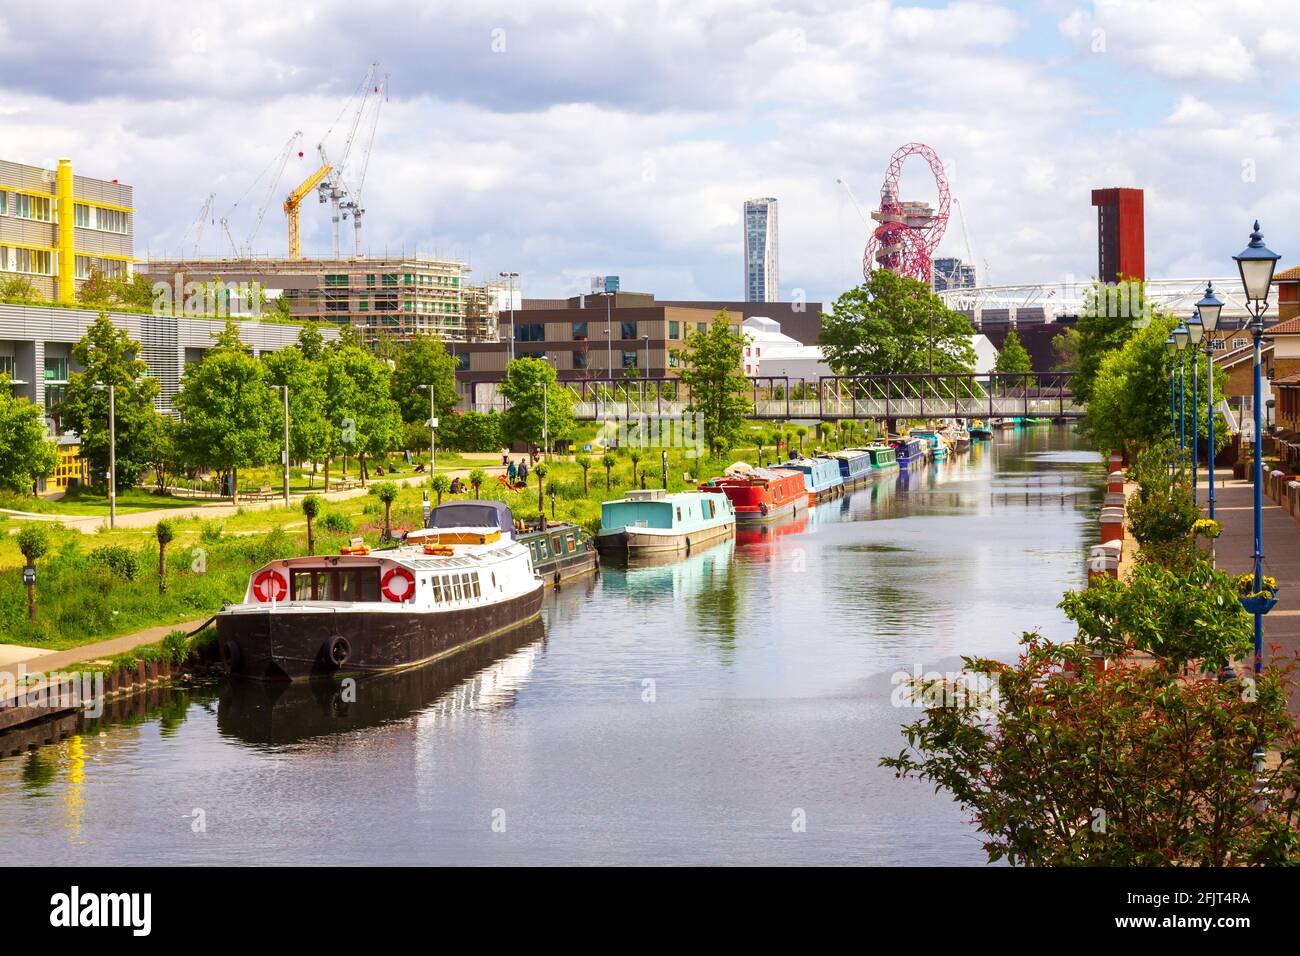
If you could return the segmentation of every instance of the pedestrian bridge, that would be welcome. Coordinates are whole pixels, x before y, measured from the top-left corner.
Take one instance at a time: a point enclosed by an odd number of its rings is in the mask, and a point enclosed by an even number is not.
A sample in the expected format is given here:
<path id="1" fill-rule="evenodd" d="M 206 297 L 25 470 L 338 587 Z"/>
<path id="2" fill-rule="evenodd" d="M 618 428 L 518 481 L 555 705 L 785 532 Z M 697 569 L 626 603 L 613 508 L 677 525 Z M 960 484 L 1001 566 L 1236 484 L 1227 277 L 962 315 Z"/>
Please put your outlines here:
<path id="1" fill-rule="evenodd" d="M 941 418 L 984 419 L 1011 417 L 1078 419 L 1086 409 L 1074 401 L 1068 373 L 1043 374 L 946 374 L 826 376 L 813 380 L 778 377 L 749 378 L 751 417 L 762 419 L 918 419 Z M 572 394 L 574 416 L 582 420 L 620 420 L 645 416 L 666 417 L 685 416 L 692 405 L 690 387 L 677 378 L 618 380 L 561 380 L 560 384 Z M 476 411 L 503 410 L 507 405 L 492 383 L 479 383 L 471 408 Z"/>

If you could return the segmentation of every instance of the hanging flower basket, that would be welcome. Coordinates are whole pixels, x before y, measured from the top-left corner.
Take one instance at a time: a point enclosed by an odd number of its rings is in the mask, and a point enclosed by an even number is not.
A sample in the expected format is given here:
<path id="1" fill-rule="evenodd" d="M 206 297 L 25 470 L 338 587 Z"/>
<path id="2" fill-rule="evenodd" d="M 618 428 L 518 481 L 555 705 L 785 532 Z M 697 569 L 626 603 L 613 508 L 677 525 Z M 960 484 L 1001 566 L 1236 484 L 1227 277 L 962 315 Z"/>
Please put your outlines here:
<path id="1" fill-rule="evenodd" d="M 1263 576 L 1260 591 L 1254 591 L 1254 578 L 1252 573 L 1246 573 L 1237 577 L 1236 582 L 1239 592 L 1239 600 L 1245 610 L 1251 614 L 1266 614 L 1277 604 L 1279 588 L 1275 578 L 1268 576 Z"/>

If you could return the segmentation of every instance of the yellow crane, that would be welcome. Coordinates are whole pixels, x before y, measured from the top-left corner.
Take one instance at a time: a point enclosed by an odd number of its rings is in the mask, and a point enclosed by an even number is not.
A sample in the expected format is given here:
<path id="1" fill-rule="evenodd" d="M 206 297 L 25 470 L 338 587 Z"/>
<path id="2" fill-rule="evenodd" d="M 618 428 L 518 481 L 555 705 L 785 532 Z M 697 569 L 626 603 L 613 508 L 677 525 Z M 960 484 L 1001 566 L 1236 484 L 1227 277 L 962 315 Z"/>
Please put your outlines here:
<path id="1" fill-rule="evenodd" d="M 300 184 L 284 201 L 283 207 L 288 223 L 288 257 L 293 260 L 302 258 L 300 248 L 299 208 L 302 200 L 316 188 L 333 170 L 333 165 L 325 163 Z"/>

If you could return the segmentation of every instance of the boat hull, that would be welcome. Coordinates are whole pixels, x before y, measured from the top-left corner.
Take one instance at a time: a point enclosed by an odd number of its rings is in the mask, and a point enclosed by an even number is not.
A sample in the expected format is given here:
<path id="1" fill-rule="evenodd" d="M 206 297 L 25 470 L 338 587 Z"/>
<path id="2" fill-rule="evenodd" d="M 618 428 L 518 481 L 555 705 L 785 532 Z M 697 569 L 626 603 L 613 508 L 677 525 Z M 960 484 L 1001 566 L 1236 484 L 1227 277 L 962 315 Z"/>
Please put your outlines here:
<path id="1" fill-rule="evenodd" d="M 738 525 L 750 526 L 768 523 L 789 517 L 796 512 L 799 500 L 795 499 L 776 506 L 770 507 L 765 511 L 756 508 L 752 509 L 736 507 L 736 521 Z"/>
<path id="2" fill-rule="evenodd" d="M 657 534 L 631 527 L 599 535 L 596 540 L 598 550 L 636 554 L 684 552 L 708 542 L 724 539 L 734 534 L 735 522 L 729 522 L 701 528 L 688 532 L 684 531 L 665 534 Z"/>
<path id="3" fill-rule="evenodd" d="M 434 612 L 364 610 L 354 605 L 329 606 L 322 604 L 265 606 L 240 605 L 217 615 L 217 638 L 222 658 L 235 676 L 259 680 L 298 680 L 349 672 L 359 673 L 392 671 L 433 661 L 538 617 L 544 590 L 540 581 L 534 589 L 504 601 Z M 330 658 L 338 637 L 347 642 L 346 660 L 336 666 Z"/>

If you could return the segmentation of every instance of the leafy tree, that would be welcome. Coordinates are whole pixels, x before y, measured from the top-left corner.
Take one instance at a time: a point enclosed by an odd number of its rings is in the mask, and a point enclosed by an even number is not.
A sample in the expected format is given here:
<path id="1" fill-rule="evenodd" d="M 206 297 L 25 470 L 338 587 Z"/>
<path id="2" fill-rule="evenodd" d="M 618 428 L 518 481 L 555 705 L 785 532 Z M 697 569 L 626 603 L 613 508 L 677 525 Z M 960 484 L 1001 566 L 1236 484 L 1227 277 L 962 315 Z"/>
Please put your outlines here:
<path id="1" fill-rule="evenodd" d="M 8 375 L 0 373 L 0 489 L 22 494 L 33 493 L 36 480 L 51 475 L 57 464 L 57 448 L 48 438 L 42 408 L 25 398 L 13 396 Z"/>
<path id="2" fill-rule="evenodd" d="M 113 287 L 108 278 L 98 269 L 92 269 L 89 277 L 85 279 L 77 290 L 76 295 L 77 301 L 85 305 L 104 306 L 115 304 L 115 299 Z"/>
<path id="3" fill-rule="evenodd" d="M 957 373 L 972 371 L 976 357 L 973 345 L 973 328 L 966 316 L 948 309 L 927 284 L 881 269 L 873 272 L 867 282 L 842 294 L 834 304 L 831 313 L 822 315 L 822 332 L 819 340 L 828 363 L 842 375 L 882 374 Z"/>
<path id="4" fill-rule="evenodd" d="M 323 337 L 317 325 L 313 321 L 303 325 L 298 338 L 297 345 L 304 358 L 313 363 L 320 362 L 325 356 L 325 347 Z"/>
<path id="5" fill-rule="evenodd" d="M 45 555 L 49 549 L 49 535 L 45 528 L 37 524 L 27 523 L 19 531 L 17 537 L 17 544 L 26 564 L 34 567 L 36 561 Z M 35 619 L 35 594 L 34 585 L 27 585 L 27 591 L 29 619 Z"/>
<path id="6" fill-rule="evenodd" d="M 476 468 L 471 471 L 469 475 L 469 481 L 474 490 L 475 499 L 479 499 L 480 489 L 486 479 L 486 473 L 481 469 Z"/>
<path id="7" fill-rule="evenodd" d="M 804 441 L 809 433 L 807 426 L 798 426 L 795 430 L 799 447 L 799 454 L 801 458 L 804 453 Z"/>
<path id="8" fill-rule="evenodd" d="M 880 762 L 901 777 L 925 780 L 948 792 L 973 816 L 989 859 L 1024 865 L 1209 866 L 1294 864 L 1300 862 L 1300 770 L 1300 736 L 1287 708 L 1291 672 L 1269 666 L 1249 688 L 1208 678 L 1188 678 L 1165 660 L 1150 666 L 1121 660 L 1104 669 L 1094 667 L 1083 644 L 1052 644 L 1030 633 L 1016 665 L 990 659 L 964 659 L 965 672 L 982 680 L 948 681 L 933 673 L 899 689 L 904 701 L 924 707 L 924 716 L 903 728 L 909 746 Z M 1257 763 L 1256 752 L 1276 754 L 1268 763 Z M 997 689 L 995 701 L 981 691 L 986 685 Z"/>
<path id="9" fill-rule="evenodd" d="M 681 354 L 682 369 L 679 378 L 690 387 L 690 411 L 701 416 L 705 443 L 712 449 L 715 445 L 728 450 L 740 441 L 745 418 L 752 410 L 752 404 L 746 393 L 749 387 L 742 370 L 743 339 L 732 331 L 727 311 L 722 310 L 715 315 L 705 330 L 691 333 Z"/>
<path id="10" fill-rule="evenodd" d="M 1071 326 L 1054 336 L 1051 341 L 1051 346 L 1055 361 L 1053 371 L 1068 373 L 1077 372 L 1079 367 L 1079 351 L 1080 335 L 1077 328 Z"/>
<path id="11" fill-rule="evenodd" d="M 589 492 L 589 471 L 592 465 L 591 459 L 585 455 L 578 455 L 575 459 L 576 464 L 581 468 L 583 476 L 583 491 L 585 497 Z"/>
<path id="12" fill-rule="evenodd" d="M 152 308 L 158 296 L 147 276 L 143 273 L 135 272 L 129 280 L 124 277 L 113 278 L 109 282 L 112 299 L 121 305 L 137 309 L 148 309 Z"/>
<path id="13" fill-rule="evenodd" d="M 171 521 L 164 519 L 158 521 L 155 526 L 155 534 L 159 547 L 159 593 L 165 593 L 167 589 L 166 568 L 166 556 L 167 546 L 174 540 L 175 534 L 174 527 Z"/>
<path id="14" fill-rule="evenodd" d="M 326 361 L 325 392 L 325 410 L 330 427 L 329 458 L 348 453 L 355 454 L 359 462 L 363 484 L 367 476 L 365 461 L 368 456 L 381 455 L 398 446 L 402 439 L 400 411 L 391 397 L 391 371 L 385 363 L 361 348 L 351 345 L 343 345 L 331 351 Z"/>
<path id="15" fill-rule="evenodd" d="M 537 481 L 539 498 L 539 514 L 544 514 L 544 480 L 549 472 L 549 468 L 545 462 L 540 462 L 533 468 L 532 472 L 536 477 Z"/>
<path id="16" fill-rule="evenodd" d="M 542 359 L 520 358 L 509 363 L 505 378 L 499 390 L 510 406 L 501 416 L 501 432 L 506 443 L 523 442 L 542 444 L 545 431 L 551 443 L 569 438 L 574 428 L 571 391 L 559 385 L 555 369 Z M 544 394 L 546 403 L 544 413 L 543 398 Z"/>
<path id="17" fill-rule="evenodd" d="M 1133 336 L 1135 331 L 1145 326 L 1148 321 L 1159 318 L 1160 311 L 1146 300 L 1144 283 L 1132 279 L 1111 286 L 1096 280 L 1085 298 L 1085 302 L 1077 323 L 1077 369 L 1071 381 L 1072 392 L 1082 403 L 1091 403 L 1094 383 L 1106 355 L 1123 347 Z"/>
<path id="18" fill-rule="evenodd" d="M 317 462 L 327 455 L 330 447 L 331 425 L 326 416 L 326 400 L 325 389 L 326 367 L 322 358 L 314 360 L 308 358 L 300 344 L 265 354 L 262 358 L 268 385 L 289 386 L 290 428 L 289 434 L 290 456 L 292 460 Z M 277 445 L 282 444 L 282 420 L 273 429 L 272 438 Z"/>
<path id="19" fill-rule="evenodd" d="M 371 491 L 384 504 L 384 525 L 382 539 L 386 541 L 392 538 L 391 527 L 391 506 L 398 496 L 399 492 L 398 486 L 392 482 L 381 482 L 372 487 Z"/>
<path id="20" fill-rule="evenodd" d="M 393 399 L 397 402 L 404 422 L 427 422 L 430 416 L 430 398 L 428 389 L 421 387 L 432 385 L 434 393 L 434 407 L 439 421 L 447 419 L 458 405 L 460 397 L 456 387 L 454 358 L 447 353 L 441 341 L 433 335 L 415 335 L 407 344 L 398 347 L 391 385 Z"/>
<path id="21" fill-rule="evenodd" d="M 95 385 L 113 385 L 116 422 L 116 480 L 118 489 L 133 487 L 150 463 L 159 429 L 158 416 L 153 404 L 160 392 L 158 382 L 148 375 L 147 365 L 140 357 L 140 346 L 102 312 L 71 350 L 72 359 L 84 370 L 70 372 L 65 396 L 56 408 L 62 425 L 78 434 L 81 441 L 80 455 L 89 465 L 92 481 L 98 483 L 106 479 L 110 456 L 109 397 L 107 389 L 95 389 Z"/>
<path id="22" fill-rule="evenodd" d="M 217 339 L 216 345 L 198 363 L 188 366 L 174 404 L 181 416 L 177 439 L 184 456 L 190 462 L 215 468 L 221 473 L 230 475 L 232 502 L 238 503 L 238 469 L 262 464 L 274 457 L 277 443 L 273 437 L 279 417 L 275 396 L 269 387 L 264 365 L 250 355 L 240 339 L 237 325 L 232 319 Z"/>
<path id="23" fill-rule="evenodd" d="M 445 474 L 437 474 L 432 477 L 430 481 L 430 486 L 437 496 L 437 504 L 441 505 L 444 494 L 448 493 L 450 489 L 450 480 Z"/>
<path id="24" fill-rule="evenodd" d="M 1013 329 L 1008 331 L 994 365 L 994 372 L 1006 374 L 1029 373 L 1033 371 L 1030 357 L 1020 340 L 1016 331 Z"/>
<path id="25" fill-rule="evenodd" d="M 638 467 L 642 457 L 639 450 L 634 448 L 629 455 L 630 460 L 632 464 L 632 482 L 635 486 L 638 480 Z"/>
<path id="26" fill-rule="evenodd" d="M 611 489 L 611 475 L 613 467 L 616 465 L 616 459 L 614 455 L 607 452 L 601 457 L 601 463 L 606 472 L 606 488 L 607 494 Z"/>
<path id="27" fill-rule="evenodd" d="M 179 429 L 177 421 L 169 416 L 157 415 L 149 418 L 141 434 L 141 440 L 149 467 L 153 472 L 157 493 L 164 494 L 183 467 L 177 437 Z"/>
<path id="28" fill-rule="evenodd" d="M 314 522 L 321 510 L 322 504 L 321 498 L 314 494 L 307 494 L 301 502 L 301 508 L 306 518 L 308 552 L 309 556 L 314 554 Z"/>
<path id="29" fill-rule="evenodd" d="M 39 294 L 31 280 L 22 276 L 13 276 L 0 279 L 0 300 L 21 302 L 25 303 L 42 301 L 43 297 Z"/>

